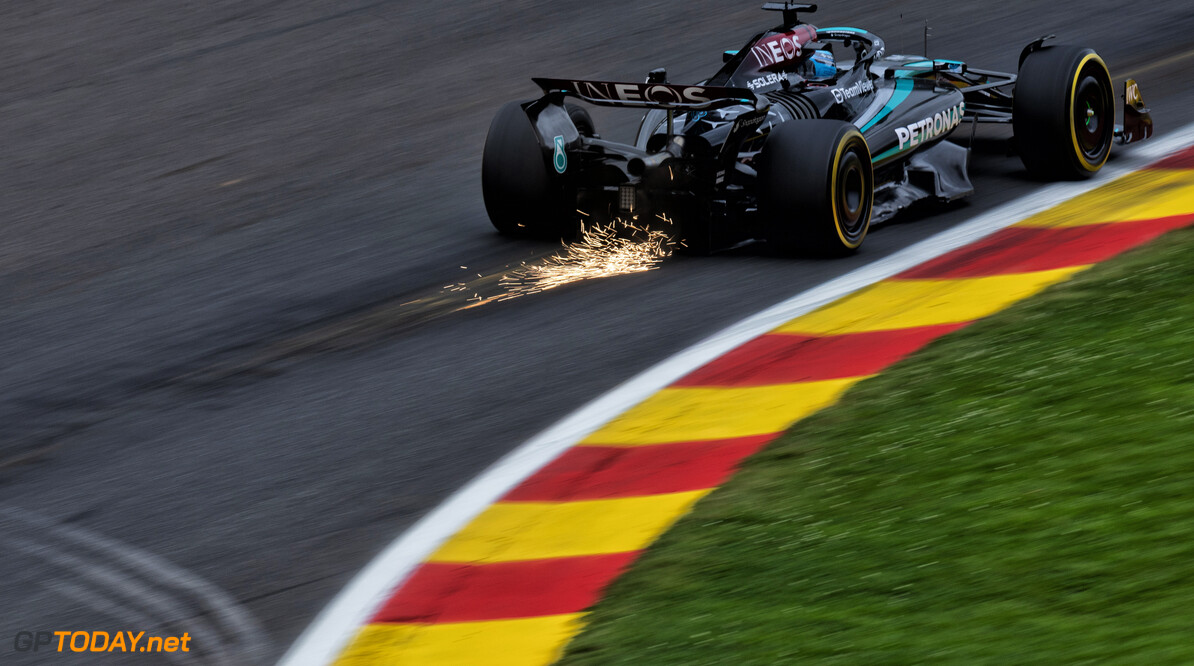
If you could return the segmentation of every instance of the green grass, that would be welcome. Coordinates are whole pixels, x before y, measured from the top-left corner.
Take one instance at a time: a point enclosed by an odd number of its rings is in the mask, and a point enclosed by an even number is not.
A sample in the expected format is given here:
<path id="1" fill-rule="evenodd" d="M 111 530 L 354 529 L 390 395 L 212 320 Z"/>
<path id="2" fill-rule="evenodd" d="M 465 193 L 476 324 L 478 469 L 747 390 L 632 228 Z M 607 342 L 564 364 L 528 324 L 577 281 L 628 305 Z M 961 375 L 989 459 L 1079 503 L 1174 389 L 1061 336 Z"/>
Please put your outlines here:
<path id="1" fill-rule="evenodd" d="M 591 612 L 591 626 L 570 645 L 564 664 L 963 663 L 967 664 L 1194 663 L 1194 231 L 1184 229 L 940 341 L 848 393 L 841 403 L 805 421 L 744 465 L 742 471 L 660 539 Z"/>

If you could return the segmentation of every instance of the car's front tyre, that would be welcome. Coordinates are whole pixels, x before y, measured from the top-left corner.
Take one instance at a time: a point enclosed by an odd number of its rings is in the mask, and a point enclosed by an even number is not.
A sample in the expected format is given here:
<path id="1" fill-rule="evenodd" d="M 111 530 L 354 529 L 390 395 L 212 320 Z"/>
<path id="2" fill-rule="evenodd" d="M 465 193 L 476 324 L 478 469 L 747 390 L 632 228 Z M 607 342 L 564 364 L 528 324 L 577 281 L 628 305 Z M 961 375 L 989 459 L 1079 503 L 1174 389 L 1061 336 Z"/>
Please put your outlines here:
<path id="1" fill-rule="evenodd" d="M 1114 136 L 1115 108 L 1111 77 L 1103 60 L 1091 49 L 1072 46 L 1052 46 L 1035 50 L 1027 55 L 1020 67 L 1013 100 L 1013 123 L 1016 145 L 1022 161 L 1030 173 L 1036 177 L 1050 180 L 1087 178 L 1099 171 L 1108 159 Z"/>

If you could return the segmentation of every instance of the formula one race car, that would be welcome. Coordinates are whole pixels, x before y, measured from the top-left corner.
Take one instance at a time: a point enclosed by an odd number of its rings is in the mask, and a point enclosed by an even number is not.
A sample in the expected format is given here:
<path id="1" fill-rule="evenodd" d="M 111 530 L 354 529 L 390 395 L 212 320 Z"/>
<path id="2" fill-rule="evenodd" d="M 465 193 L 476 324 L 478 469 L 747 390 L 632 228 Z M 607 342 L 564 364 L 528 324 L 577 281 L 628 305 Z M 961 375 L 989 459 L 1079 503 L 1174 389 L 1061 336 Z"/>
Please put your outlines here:
<path id="1" fill-rule="evenodd" d="M 488 215 L 498 231 L 512 235 L 568 236 L 585 223 L 638 219 L 674 223 L 676 237 L 691 250 L 709 252 L 759 238 L 786 248 L 841 254 L 859 248 L 870 227 L 920 199 L 953 200 L 973 192 L 967 171 L 969 149 L 945 139 L 964 123 L 999 123 L 1013 126 L 1013 144 L 1030 173 L 1049 179 L 1086 178 L 1104 166 L 1113 142 L 1126 143 L 1151 137 L 1153 124 L 1134 80 L 1125 82 L 1123 125 L 1116 125 L 1112 79 L 1102 59 L 1089 48 L 1044 45 L 1052 35 L 1033 41 L 1022 50 L 1017 75 L 972 68 L 960 61 L 886 54 L 883 39 L 865 30 L 850 27 L 816 28 L 800 21 L 796 13 L 815 11 L 817 5 L 770 1 L 762 8 L 782 12 L 783 23 L 752 38 L 742 49 L 723 53 L 724 67 L 706 81 L 691 86 L 668 83 L 663 69 L 650 72 L 645 83 L 533 79 L 545 94 L 537 100 L 505 104 L 493 121 L 484 147 L 482 185 Z M 633 146 L 601 139 L 584 107 L 565 103 L 567 97 L 593 104 L 646 110 Z"/>

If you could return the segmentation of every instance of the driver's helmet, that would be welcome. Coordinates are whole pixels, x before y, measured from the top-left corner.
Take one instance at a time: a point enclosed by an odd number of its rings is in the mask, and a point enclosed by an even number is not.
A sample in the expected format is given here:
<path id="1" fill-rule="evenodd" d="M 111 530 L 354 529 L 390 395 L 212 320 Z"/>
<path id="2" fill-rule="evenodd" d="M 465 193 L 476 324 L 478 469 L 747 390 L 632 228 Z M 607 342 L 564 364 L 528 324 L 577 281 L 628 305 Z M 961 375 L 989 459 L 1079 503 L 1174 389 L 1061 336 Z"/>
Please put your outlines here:
<path id="1" fill-rule="evenodd" d="M 838 73 L 834 56 L 829 49 L 820 50 L 814 51 L 810 58 L 810 61 L 813 67 L 813 78 L 820 79 L 826 79 L 836 77 Z"/>

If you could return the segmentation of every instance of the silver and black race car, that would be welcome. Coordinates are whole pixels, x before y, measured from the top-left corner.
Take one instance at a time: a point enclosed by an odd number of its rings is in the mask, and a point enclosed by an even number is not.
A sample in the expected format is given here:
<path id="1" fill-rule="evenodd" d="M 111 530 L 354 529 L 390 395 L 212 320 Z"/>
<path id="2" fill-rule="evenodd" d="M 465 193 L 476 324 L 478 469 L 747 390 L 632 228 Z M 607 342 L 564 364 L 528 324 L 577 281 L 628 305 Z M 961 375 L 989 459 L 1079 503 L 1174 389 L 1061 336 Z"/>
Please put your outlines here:
<path id="1" fill-rule="evenodd" d="M 1012 144 L 1030 173 L 1046 179 L 1082 179 L 1100 170 L 1114 144 L 1147 139 L 1153 124 L 1134 80 L 1125 82 L 1123 124 L 1116 125 L 1111 73 L 1092 49 L 1044 44 L 1052 35 L 1033 41 L 1022 50 L 1017 74 L 975 69 L 960 61 L 887 54 L 882 38 L 854 27 L 817 28 L 799 20 L 798 12 L 815 12 L 816 5 L 773 1 L 762 8 L 782 12 L 782 24 L 751 38 L 741 50 L 724 52 L 722 69 L 701 84 L 670 84 L 663 69 L 650 72 L 645 83 L 535 78 L 544 95 L 534 101 L 509 103 L 496 113 L 485 144 L 482 169 L 484 201 L 491 221 L 502 234 L 566 237 L 586 223 L 620 220 L 668 221 L 682 245 L 701 253 L 760 239 L 791 249 L 833 253 L 851 252 L 861 245 L 871 224 L 882 222 L 918 199 L 953 200 L 973 192 L 967 171 L 969 148 L 946 139 L 962 124 L 995 123 L 1012 125 Z M 568 97 L 597 105 L 646 110 L 633 145 L 602 140 L 584 107 L 564 102 Z"/>

